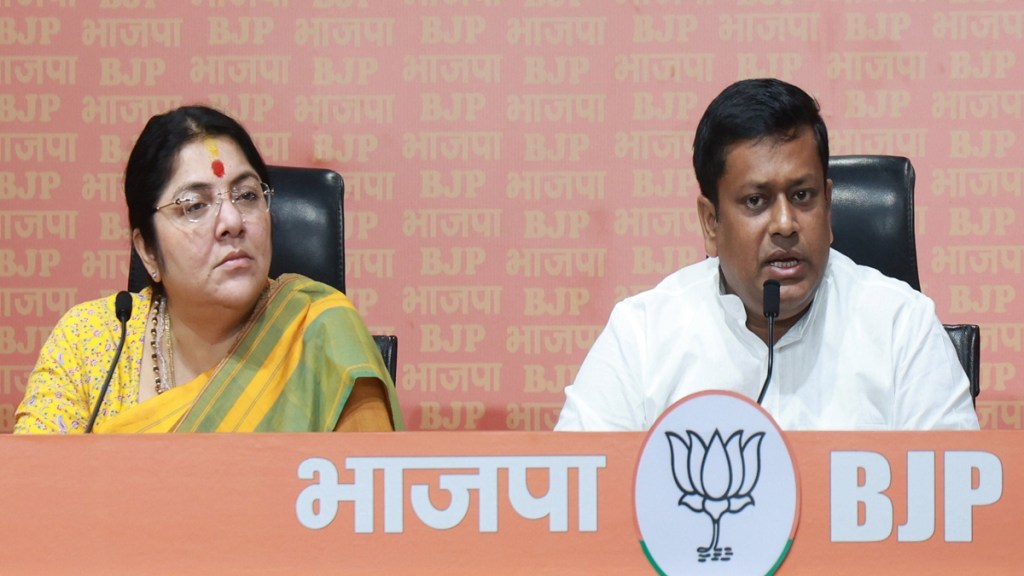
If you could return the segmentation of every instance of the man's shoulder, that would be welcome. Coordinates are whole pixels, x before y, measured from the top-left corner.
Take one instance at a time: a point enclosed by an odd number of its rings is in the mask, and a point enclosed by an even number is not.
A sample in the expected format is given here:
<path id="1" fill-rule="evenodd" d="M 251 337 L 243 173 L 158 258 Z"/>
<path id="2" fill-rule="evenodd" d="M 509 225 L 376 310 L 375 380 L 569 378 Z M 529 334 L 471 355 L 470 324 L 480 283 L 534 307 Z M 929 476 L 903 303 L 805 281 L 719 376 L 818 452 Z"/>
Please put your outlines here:
<path id="1" fill-rule="evenodd" d="M 700 289 L 718 280 L 718 258 L 707 258 L 687 265 L 666 277 L 657 283 L 654 287 L 634 295 L 633 297 L 658 297 L 664 295 Z"/>
<path id="2" fill-rule="evenodd" d="M 832 290 L 845 300 L 853 304 L 859 302 L 873 302 L 873 310 L 886 305 L 896 306 L 915 305 L 931 308 L 934 306 L 930 298 L 913 288 L 905 282 L 885 275 L 876 269 L 858 264 L 842 253 L 832 250 L 829 261 L 829 277 Z"/>
<path id="3" fill-rule="evenodd" d="M 714 294 L 710 287 L 714 286 L 718 279 L 718 272 L 717 259 L 709 258 L 702 261 L 688 265 L 670 274 L 653 287 L 625 298 L 620 304 L 626 306 L 650 309 L 668 305 L 681 308 L 691 302 L 695 303 L 706 294 Z"/>

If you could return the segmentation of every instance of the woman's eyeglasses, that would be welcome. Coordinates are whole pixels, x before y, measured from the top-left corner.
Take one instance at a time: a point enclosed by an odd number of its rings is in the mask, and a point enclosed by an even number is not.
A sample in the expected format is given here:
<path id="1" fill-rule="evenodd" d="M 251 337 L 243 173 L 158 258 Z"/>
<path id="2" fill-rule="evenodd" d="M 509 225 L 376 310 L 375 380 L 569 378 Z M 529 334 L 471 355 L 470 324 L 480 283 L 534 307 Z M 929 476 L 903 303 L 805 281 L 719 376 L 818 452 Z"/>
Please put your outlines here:
<path id="1" fill-rule="evenodd" d="M 169 207 L 176 206 L 180 209 L 182 217 L 191 223 L 199 223 L 204 222 L 218 215 L 224 198 L 224 191 L 200 190 L 190 190 L 171 202 L 155 208 L 154 213 Z M 230 189 L 230 201 L 243 216 L 249 216 L 268 211 L 273 191 L 267 183 L 257 181 L 238 184 Z"/>

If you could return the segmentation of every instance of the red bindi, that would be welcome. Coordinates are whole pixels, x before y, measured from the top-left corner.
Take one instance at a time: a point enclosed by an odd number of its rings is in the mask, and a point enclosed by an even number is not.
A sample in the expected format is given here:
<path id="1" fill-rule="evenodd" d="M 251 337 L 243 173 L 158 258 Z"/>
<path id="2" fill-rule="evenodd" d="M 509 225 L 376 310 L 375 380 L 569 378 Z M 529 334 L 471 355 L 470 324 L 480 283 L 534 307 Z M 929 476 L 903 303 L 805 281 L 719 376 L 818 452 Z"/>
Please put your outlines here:
<path id="1" fill-rule="evenodd" d="M 223 162 L 219 159 L 212 160 L 211 167 L 213 172 L 215 176 L 219 177 L 223 177 L 225 170 Z"/>

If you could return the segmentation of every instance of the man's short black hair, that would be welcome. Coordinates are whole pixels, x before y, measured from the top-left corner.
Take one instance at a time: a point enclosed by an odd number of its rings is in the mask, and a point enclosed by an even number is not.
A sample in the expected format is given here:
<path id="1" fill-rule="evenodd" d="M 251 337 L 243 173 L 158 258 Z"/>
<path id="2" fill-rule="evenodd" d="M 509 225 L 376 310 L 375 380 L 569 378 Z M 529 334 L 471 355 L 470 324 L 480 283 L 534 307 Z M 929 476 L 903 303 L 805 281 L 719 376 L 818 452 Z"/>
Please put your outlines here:
<path id="1" fill-rule="evenodd" d="M 698 124 L 694 144 L 693 165 L 701 193 L 711 201 L 714 206 L 718 206 L 718 183 L 725 171 L 726 154 L 730 146 L 739 142 L 769 138 L 784 142 L 797 138 L 804 128 L 812 128 L 826 179 L 829 155 L 828 133 L 816 100 L 800 88 L 783 81 L 769 78 L 741 80 L 724 89 L 710 104 Z"/>

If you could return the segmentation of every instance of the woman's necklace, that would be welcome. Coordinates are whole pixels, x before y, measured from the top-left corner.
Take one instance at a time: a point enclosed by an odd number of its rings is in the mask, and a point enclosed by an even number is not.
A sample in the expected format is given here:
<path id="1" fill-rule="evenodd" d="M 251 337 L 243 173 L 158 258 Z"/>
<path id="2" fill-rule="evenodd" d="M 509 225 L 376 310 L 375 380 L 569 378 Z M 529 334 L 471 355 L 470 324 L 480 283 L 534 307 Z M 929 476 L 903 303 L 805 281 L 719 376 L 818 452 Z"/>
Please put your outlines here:
<path id="1" fill-rule="evenodd" d="M 156 393 L 160 394 L 174 387 L 175 383 L 173 368 L 173 339 L 171 334 L 170 319 L 167 313 L 166 298 L 161 296 L 151 311 L 151 340 L 153 367 Z M 163 341 L 166 341 L 167 357 L 162 354 Z"/>
<path id="2" fill-rule="evenodd" d="M 156 394 L 160 394 L 175 387 L 173 337 L 171 331 L 171 323 L 167 308 L 166 297 L 160 296 L 150 311 L 149 321 L 151 326 L 150 337 Z M 254 310 L 254 314 L 260 311 L 267 298 L 270 291 L 271 284 L 269 281 L 260 295 Z M 243 335 L 241 330 L 236 337 L 236 342 Z M 162 352 L 166 340 L 166 358 Z"/>

